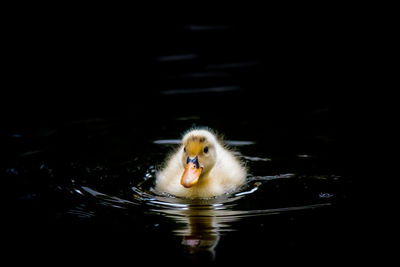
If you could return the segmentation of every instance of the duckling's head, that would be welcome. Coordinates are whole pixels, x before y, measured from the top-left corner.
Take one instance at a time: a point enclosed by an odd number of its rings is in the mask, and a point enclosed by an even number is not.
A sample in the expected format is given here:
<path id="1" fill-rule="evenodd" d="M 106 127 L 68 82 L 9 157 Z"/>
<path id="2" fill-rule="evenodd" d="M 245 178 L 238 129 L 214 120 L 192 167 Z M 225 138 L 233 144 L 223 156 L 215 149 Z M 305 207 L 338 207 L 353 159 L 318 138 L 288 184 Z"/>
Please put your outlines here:
<path id="1" fill-rule="evenodd" d="M 192 130 L 187 133 L 183 138 L 182 155 L 182 163 L 185 168 L 184 172 L 181 179 L 181 183 L 184 187 L 189 188 L 195 185 L 203 175 L 211 170 L 215 164 L 217 155 L 216 150 L 218 143 L 217 139 L 210 131 L 204 130 Z"/>

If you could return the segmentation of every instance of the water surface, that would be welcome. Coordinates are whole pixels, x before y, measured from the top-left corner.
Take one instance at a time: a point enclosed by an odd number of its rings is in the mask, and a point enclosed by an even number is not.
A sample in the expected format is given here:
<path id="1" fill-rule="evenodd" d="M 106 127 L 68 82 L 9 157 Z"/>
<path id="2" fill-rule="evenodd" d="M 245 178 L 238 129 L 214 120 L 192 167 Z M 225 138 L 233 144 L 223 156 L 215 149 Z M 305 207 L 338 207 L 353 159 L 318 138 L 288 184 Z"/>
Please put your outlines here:
<path id="1" fill-rule="evenodd" d="M 174 263 L 178 260 L 202 260 L 220 262 L 243 260 L 247 263 L 299 252 L 307 256 L 325 253 L 327 260 L 344 255 L 354 245 L 353 202 L 354 174 L 351 170 L 352 149 L 351 115 L 343 104 L 344 95 L 338 94 L 338 88 L 350 86 L 344 79 L 346 67 L 344 55 L 332 42 L 331 36 L 314 35 L 313 29 L 297 31 L 294 25 L 281 32 L 269 25 L 248 22 L 235 24 L 155 23 L 136 33 L 134 42 L 112 37 L 117 43 L 104 41 L 105 27 L 91 32 L 94 40 L 86 38 L 88 32 L 55 30 L 50 40 L 65 40 L 50 47 L 38 44 L 33 50 L 42 58 L 28 57 L 30 63 L 15 67 L 19 72 L 14 77 L 14 88 L 36 88 L 23 94 L 16 91 L 3 98 L 4 129 L 1 134 L 1 177 L 10 184 L 2 189 L 10 195 L 8 205 L 11 211 L 5 215 L 13 235 L 8 248 L 42 259 L 50 255 L 73 262 L 82 255 L 91 262 L 99 258 L 128 259 L 133 263 L 146 261 L 151 262 Z M 237 191 L 212 199 L 188 200 L 164 194 L 154 190 L 155 175 L 172 149 L 178 145 L 182 133 L 193 126 L 209 127 L 224 135 L 226 143 L 249 169 L 246 184 Z M 31 36 L 48 36 L 48 33 L 36 33 Z M 129 29 L 120 36 L 131 36 Z M 23 54 L 19 59 L 24 62 L 28 59 Z M 318 46 L 311 38 L 317 36 Z"/>
<path id="2" fill-rule="evenodd" d="M 13 151 L 15 157 L 2 172 L 6 178 L 14 183 L 15 203 L 20 210 L 18 216 L 23 220 L 33 221 L 27 229 L 29 234 L 36 228 L 45 229 L 43 233 L 53 232 L 55 236 L 50 235 L 50 240 L 57 236 L 62 240 L 75 236 L 72 242 L 81 247 L 82 243 L 97 244 L 98 240 L 110 240 L 101 247 L 106 250 L 108 242 L 127 242 L 131 245 L 119 245 L 133 253 L 150 253 L 145 247 L 150 246 L 152 251 L 160 250 L 164 254 L 191 259 L 215 260 L 226 257 L 229 250 L 236 251 L 260 250 L 259 241 L 268 249 L 293 249 L 306 244 L 312 247 L 319 247 L 318 243 L 333 238 L 330 233 L 336 231 L 336 221 L 341 219 L 340 210 L 348 197 L 349 176 L 344 173 L 340 165 L 332 164 L 331 158 L 315 150 L 306 155 L 305 150 L 277 152 L 269 143 L 243 133 L 242 140 L 226 140 L 226 143 L 245 164 L 249 171 L 246 184 L 234 192 L 210 199 L 188 200 L 154 190 L 156 172 L 162 165 L 169 152 L 179 145 L 180 132 L 176 131 L 174 136 L 158 134 L 145 136 L 131 134 L 134 129 L 119 130 L 130 122 L 110 119 L 73 121 L 53 131 L 49 136 L 44 136 L 45 144 L 34 142 L 22 134 L 9 136 L 8 140 L 18 149 Z M 189 124 L 198 120 L 193 118 L 186 120 L 175 118 L 164 123 L 170 125 Z M 36 147 L 25 150 L 32 145 Z"/>

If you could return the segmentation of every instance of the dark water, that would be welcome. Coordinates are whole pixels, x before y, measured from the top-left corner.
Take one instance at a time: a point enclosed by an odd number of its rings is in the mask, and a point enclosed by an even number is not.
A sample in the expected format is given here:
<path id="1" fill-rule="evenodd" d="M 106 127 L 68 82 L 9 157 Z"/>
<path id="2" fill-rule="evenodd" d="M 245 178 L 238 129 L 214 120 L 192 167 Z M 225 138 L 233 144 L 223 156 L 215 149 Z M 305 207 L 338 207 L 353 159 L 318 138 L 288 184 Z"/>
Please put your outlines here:
<path id="1" fill-rule="evenodd" d="M 16 79 L 16 87 L 31 86 L 34 90 L 22 95 L 11 89 L 4 107 L 6 128 L 2 133 L 2 151 L 1 178 L 11 185 L 5 187 L 11 210 L 4 218 L 14 226 L 9 228 L 13 235 L 9 248 L 37 260 L 48 259 L 50 255 L 64 261 L 92 261 L 106 259 L 172 263 L 195 260 L 222 262 L 240 260 L 246 262 L 276 258 L 284 260 L 298 254 L 311 259 L 323 254 L 327 262 L 349 256 L 356 241 L 354 217 L 354 173 L 351 168 L 352 149 L 351 114 L 340 86 L 348 89 L 346 69 L 348 65 L 345 52 L 352 46 L 340 47 L 327 41 L 333 36 L 340 37 L 338 33 L 329 29 L 324 33 L 315 25 L 303 33 L 296 28 L 288 28 L 297 41 L 293 44 L 276 28 L 261 24 L 155 24 L 128 41 L 117 30 L 113 39 L 127 52 L 128 44 L 139 44 L 124 55 L 115 44 L 106 49 L 109 42 L 98 44 L 104 33 L 97 29 L 88 37 L 81 32 L 69 33 L 66 26 L 54 34 L 55 44 L 47 49 L 33 45 L 45 55 L 37 71 L 22 71 L 24 78 Z M 171 150 L 176 146 L 183 132 L 193 126 L 208 126 L 225 135 L 227 143 L 249 168 L 247 183 L 238 192 L 213 199 L 191 201 L 161 194 L 154 190 L 155 173 Z M 56 43 L 65 34 L 70 42 L 82 40 L 81 46 Z M 32 53 L 24 52 L 32 59 L 28 62 L 39 60 Z M 34 36 L 39 39 L 47 34 L 45 30 Z M 108 51 L 102 58 L 97 55 L 104 50 Z M 60 48 L 68 48 L 64 54 Z"/>

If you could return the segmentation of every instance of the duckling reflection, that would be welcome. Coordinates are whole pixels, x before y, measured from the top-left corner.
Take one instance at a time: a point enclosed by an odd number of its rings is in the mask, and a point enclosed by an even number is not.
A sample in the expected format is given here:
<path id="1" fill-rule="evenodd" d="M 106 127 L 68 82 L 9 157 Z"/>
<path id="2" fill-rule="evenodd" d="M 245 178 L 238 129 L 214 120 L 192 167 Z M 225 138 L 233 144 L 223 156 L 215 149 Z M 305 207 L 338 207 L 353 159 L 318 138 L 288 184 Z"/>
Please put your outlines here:
<path id="1" fill-rule="evenodd" d="M 230 216 L 232 211 L 226 210 L 227 205 L 219 204 L 199 204 L 194 202 L 183 209 L 171 209 L 157 210 L 157 211 L 174 220 L 177 224 L 173 232 L 178 236 L 182 236 L 182 243 L 184 251 L 190 258 L 199 259 L 205 259 L 214 260 L 216 256 L 216 248 L 222 235 L 226 232 L 233 231 L 231 224 L 232 223 L 240 218 L 239 216 Z"/>
<path id="2" fill-rule="evenodd" d="M 189 213 L 186 218 L 187 222 L 186 226 L 182 229 L 175 231 L 183 236 L 182 242 L 185 252 L 194 257 L 203 257 L 213 259 L 215 259 L 215 255 L 216 253 L 215 249 L 220 239 L 219 226 L 216 222 L 215 217 L 207 215 L 204 215 L 204 211 L 194 210 L 189 209 L 188 211 Z"/>

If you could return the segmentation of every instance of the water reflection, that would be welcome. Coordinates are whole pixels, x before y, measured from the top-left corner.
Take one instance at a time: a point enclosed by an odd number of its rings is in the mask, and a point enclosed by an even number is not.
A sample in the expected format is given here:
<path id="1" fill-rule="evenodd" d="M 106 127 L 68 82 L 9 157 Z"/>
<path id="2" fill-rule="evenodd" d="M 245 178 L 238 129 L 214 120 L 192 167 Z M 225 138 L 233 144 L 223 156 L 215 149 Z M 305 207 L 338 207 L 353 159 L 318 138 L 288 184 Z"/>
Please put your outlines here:
<path id="1" fill-rule="evenodd" d="M 281 175 L 249 178 L 249 183 L 238 192 L 210 199 L 196 199 L 190 200 L 167 195 L 151 190 L 147 192 L 135 187 L 132 188 L 136 195 L 135 199 L 144 203 L 148 208 L 148 212 L 171 220 L 173 225 L 171 230 L 173 234 L 182 238 L 181 241 L 185 254 L 192 259 L 205 259 L 214 260 L 216 256 L 216 249 L 221 238 L 227 233 L 238 230 L 240 227 L 235 223 L 250 217 L 257 217 L 295 211 L 320 208 L 328 206 L 332 204 L 328 202 L 323 203 L 299 206 L 276 208 L 266 208 L 259 205 L 253 205 L 253 209 L 242 209 L 239 204 L 248 201 L 249 195 L 254 195 L 263 182 L 278 179 L 286 179 L 294 177 L 294 174 L 285 174 Z"/>
<path id="2" fill-rule="evenodd" d="M 213 204 L 199 204 L 195 202 L 188 204 L 180 204 L 163 203 L 158 201 L 154 202 L 158 205 L 167 207 L 150 209 L 153 212 L 171 219 L 176 223 L 172 233 L 182 237 L 182 244 L 186 253 L 192 258 L 196 259 L 199 258 L 215 259 L 217 246 L 222 236 L 228 232 L 236 231 L 235 223 L 248 217 L 272 215 L 288 212 L 326 207 L 331 203 L 324 203 L 294 207 L 289 207 L 273 209 L 241 210 L 234 210 L 234 204 L 215 203 Z M 243 196 L 255 192 L 257 188 L 254 188 L 249 191 L 236 194 L 232 199 L 228 199 L 225 201 L 234 201 L 239 199 Z"/>
<path id="3" fill-rule="evenodd" d="M 214 260 L 216 256 L 216 248 L 221 236 L 224 232 L 234 231 L 232 224 L 240 219 L 240 216 L 235 216 L 235 212 L 227 210 L 233 206 L 229 204 L 218 203 L 218 200 L 191 200 L 190 203 L 178 205 L 171 205 L 164 202 L 158 202 L 159 207 L 151 209 L 151 211 L 164 216 L 174 221 L 176 226 L 173 230 L 174 234 L 182 237 L 182 245 L 187 256 L 194 259 L 207 259 Z M 223 201 L 229 201 L 228 198 Z"/>
<path id="4" fill-rule="evenodd" d="M 223 231 L 229 231 L 230 223 L 240 219 L 236 217 L 224 217 L 219 215 L 218 205 L 204 205 L 200 206 L 190 205 L 186 209 L 176 210 L 160 210 L 154 209 L 153 211 L 162 213 L 167 217 L 172 219 L 182 227 L 178 227 L 173 231 L 174 234 L 182 237 L 182 243 L 185 253 L 194 258 L 199 256 L 211 259 L 215 259 L 217 246 Z"/>

